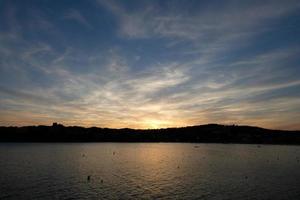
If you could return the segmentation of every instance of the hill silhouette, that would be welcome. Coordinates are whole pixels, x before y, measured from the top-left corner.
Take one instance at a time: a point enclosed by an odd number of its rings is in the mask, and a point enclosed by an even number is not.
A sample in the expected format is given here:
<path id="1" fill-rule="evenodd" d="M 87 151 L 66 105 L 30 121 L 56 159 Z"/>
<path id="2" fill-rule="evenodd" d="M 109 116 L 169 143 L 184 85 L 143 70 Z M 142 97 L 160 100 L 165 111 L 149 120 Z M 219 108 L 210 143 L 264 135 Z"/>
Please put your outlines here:
<path id="1" fill-rule="evenodd" d="M 69 126 L 67 127 L 56 123 L 51 126 L 36 126 L 14 127 L 0 127 L 0 142 L 184 142 L 207 143 L 238 143 L 261 144 L 300 144 L 300 131 L 293 131 L 273 130 L 256 127 L 248 126 L 225 125 L 211 124 L 178 128 L 152 129 L 143 130 L 126 128 L 122 129 L 102 128 L 93 127 L 89 128 L 74 126 Z"/>

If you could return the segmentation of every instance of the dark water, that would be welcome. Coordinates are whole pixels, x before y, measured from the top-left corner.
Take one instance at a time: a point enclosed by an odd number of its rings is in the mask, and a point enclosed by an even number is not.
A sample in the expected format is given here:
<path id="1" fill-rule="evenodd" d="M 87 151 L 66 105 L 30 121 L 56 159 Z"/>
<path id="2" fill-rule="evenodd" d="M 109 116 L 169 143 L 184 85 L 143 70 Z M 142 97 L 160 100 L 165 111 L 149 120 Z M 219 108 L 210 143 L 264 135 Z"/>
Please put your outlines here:
<path id="1" fill-rule="evenodd" d="M 300 199 L 300 146 L 261 145 L 263 146 L 251 145 L 217 144 L 191 144 L 157 143 L 80 143 L 76 144 L 0 144 L 0 199 L 244 199 Z M 90 174 L 90 182 L 86 179 Z"/>

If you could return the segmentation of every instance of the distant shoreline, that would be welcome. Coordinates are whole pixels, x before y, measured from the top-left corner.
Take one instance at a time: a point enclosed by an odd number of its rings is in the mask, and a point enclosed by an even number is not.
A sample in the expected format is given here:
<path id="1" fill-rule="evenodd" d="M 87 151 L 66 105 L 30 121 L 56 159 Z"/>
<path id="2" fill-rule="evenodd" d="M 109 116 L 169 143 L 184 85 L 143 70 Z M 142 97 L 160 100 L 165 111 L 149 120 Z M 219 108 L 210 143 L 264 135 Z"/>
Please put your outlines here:
<path id="1" fill-rule="evenodd" d="M 211 124 L 178 128 L 150 129 L 140 130 L 142 129 L 133 129 L 125 128 L 121 129 L 103 128 L 92 127 L 88 128 L 72 126 L 67 127 L 56 123 L 51 126 L 37 126 L 15 127 L 0 127 L 0 142 L 48 142 L 52 143 L 67 142 L 167 142 L 190 143 L 203 143 L 246 144 L 283 144 L 287 145 L 291 144 L 298 145 L 300 144 L 300 131 L 271 130 L 258 127 L 247 126 L 225 125 Z"/>

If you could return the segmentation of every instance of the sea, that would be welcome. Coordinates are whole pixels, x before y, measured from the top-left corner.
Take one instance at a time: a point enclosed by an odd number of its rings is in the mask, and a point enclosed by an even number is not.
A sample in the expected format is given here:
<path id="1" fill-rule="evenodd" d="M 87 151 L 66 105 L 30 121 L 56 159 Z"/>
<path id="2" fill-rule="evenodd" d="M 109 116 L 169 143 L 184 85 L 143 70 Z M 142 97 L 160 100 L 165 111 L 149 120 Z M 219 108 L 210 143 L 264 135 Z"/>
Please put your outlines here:
<path id="1" fill-rule="evenodd" d="M 284 145 L 225 144 L 179 143 L 0 143 L 0 199 L 112 199 L 211 199 L 215 200 L 224 199 L 232 200 L 259 199 L 277 200 L 286 199 L 300 199 L 300 146 Z"/>

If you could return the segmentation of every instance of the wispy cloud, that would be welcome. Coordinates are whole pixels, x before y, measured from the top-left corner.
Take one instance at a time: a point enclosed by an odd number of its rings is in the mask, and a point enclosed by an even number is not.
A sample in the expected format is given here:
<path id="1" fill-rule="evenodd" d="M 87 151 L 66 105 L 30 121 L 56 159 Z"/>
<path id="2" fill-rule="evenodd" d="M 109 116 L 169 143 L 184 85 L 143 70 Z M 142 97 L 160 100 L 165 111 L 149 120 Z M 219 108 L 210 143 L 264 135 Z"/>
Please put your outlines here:
<path id="1" fill-rule="evenodd" d="M 8 23 L 0 32 L 0 125 L 48 124 L 57 121 L 70 125 L 145 128 L 150 128 L 191 125 L 206 123 L 232 123 L 256 125 L 272 128 L 300 129 L 299 118 L 300 69 L 299 64 L 299 42 L 296 38 L 296 29 L 281 22 L 296 14 L 299 9 L 298 1 L 244 2 L 228 1 L 228 3 L 202 5 L 180 2 L 165 3 L 140 1 L 133 7 L 121 1 L 97 1 L 99 6 L 93 9 L 88 8 L 95 18 L 93 22 L 98 21 L 98 25 L 92 25 L 84 14 L 87 10 L 74 5 L 72 9 L 67 6 L 60 12 L 49 9 L 39 10 L 39 6 L 29 9 L 28 17 L 21 18 L 17 13 L 21 7 L 10 4 L 3 15 Z M 66 30 L 68 20 L 72 20 L 81 26 L 72 26 L 72 30 Z M 89 29 L 89 35 L 83 35 L 78 28 L 83 26 Z M 49 10 L 57 14 L 57 18 L 49 14 Z"/>
<path id="2" fill-rule="evenodd" d="M 88 21 L 78 10 L 74 9 L 69 9 L 71 10 L 68 10 L 64 16 L 64 19 L 73 20 L 82 25 L 88 28 L 89 30 L 90 28 L 91 30 L 92 26 Z"/>
<path id="3" fill-rule="evenodd" d="M 155 36 L 184 38 L 193 40 L 201 38 L 205 39 L 218 38 L 222 35 L 229 37 L 233 35 L 252 34 L 250 33 L 261 31 L 265 29 L 264 24 L 267 20 L 276 20 L 277 18 L 292 12 L 296 12 L 300 5 L 298 1 L 292 1 L 288 4 L 282 1 L 248 2 L 242 2 L 230 1 L 222 6 L 212 6 L 205 10 L 199 9 L 200 8 L 194 9 L 174 1 L 173 4 L 169 4 L 168 8 L 164 10 L 156 4 L 148 4 L 144 2 L 140 3 L 142 5 L 137 9 L 126 9 L 125 4 L 119 1 L 114 1 L 98 0 L 99 4 L 107 8 L 120 20 L 120 32 L 126 36 L 133 37 L 151 37 Z M 185 12 L 179 12 L 186 8 Z"/>

